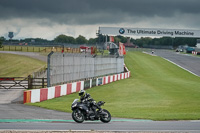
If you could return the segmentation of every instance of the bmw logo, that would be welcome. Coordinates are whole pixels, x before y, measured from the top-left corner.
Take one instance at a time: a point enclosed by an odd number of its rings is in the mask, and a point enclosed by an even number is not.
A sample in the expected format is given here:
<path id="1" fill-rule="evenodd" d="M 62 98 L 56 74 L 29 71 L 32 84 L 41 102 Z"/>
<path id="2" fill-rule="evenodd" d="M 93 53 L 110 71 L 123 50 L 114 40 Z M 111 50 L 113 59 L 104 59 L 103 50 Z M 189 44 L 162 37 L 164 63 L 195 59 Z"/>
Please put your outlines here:
<path id="1" fill-rule="evenodd" d="M 119 31 L 120 34 L 124 34 L 125 33 L 125 29 L 124 28 L 120 28 Z"/>

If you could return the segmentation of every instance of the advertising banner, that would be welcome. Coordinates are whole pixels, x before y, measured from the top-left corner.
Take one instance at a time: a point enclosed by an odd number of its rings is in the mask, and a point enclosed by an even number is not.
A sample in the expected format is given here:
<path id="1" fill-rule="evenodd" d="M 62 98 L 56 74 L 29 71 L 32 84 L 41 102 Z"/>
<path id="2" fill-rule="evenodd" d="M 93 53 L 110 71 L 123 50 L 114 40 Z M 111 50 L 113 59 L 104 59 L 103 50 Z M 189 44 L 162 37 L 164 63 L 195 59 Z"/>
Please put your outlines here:
<path id="1" fill-rule="evenodd" d="M 103 84 L 103 78 L 101 77 L 99 78 L 98 79 L 98 86 Z"/>
<path id="2" fill-rule="evenodd" d="M 116 27 L 99 27 L 99 32 L 100 34 L 109 35 L 113 35 L 136 36 L 153 36 L 158 37 L 156 36 L 171 37 L 200 37 L 200 30 L 181 29 L 165 29 L 147 28 L 134 28 Z"/>

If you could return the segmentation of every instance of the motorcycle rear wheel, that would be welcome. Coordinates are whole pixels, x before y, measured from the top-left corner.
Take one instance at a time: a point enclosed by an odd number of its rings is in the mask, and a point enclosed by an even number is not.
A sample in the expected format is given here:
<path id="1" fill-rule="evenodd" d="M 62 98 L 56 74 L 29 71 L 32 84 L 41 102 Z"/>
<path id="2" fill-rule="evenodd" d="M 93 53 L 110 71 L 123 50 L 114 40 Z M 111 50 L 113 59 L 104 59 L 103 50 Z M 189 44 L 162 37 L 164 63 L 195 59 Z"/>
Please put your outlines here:
<path id="1" fill-rule="evenodd" d="M 108 111 L 104 109 L 103 108 L 103 112 L 107 114 L 105 117 L 105 115 L 101 115 L 100 118 L 101 121 L 105 123 L 107 123 L 111 121 L 111 114 L 108 112 L 110 111 Z"/>
<path id="2" fill-rule="evenodd" d="M 82 111 L 78 109 L 74 110 L 72 113 L 72 117 L 74 121 L 78 123 L 82 123 L 85 119 L 84 115 Z"/>

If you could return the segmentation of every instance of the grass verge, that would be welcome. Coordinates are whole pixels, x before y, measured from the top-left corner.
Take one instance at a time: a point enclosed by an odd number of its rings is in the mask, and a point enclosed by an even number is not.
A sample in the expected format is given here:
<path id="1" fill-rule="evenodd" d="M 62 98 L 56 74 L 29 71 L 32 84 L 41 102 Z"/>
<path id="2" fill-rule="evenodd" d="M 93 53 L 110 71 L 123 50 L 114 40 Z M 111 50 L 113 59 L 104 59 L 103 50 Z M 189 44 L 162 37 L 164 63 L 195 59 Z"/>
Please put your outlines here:
<path id="1" fill-rule="evenodd" d="M 3 77 L 25 77 L 42 67 L 43 67 L 47 64 L 44 62 L 39 60 L 24 56 L 19 55 L 9 54 L 0 53 L 0 76 Z"/>
<path id="2" fill-rule="evenodd" d="M 108 109 L 111 113 L 113 117 L 132 118 L 142 119 L 163 120 L 195 120 L 200 119 L 200 84 L 199 86 L 200 78 L 195 76 L 171 63 L 157 56 L 152 56 L 145 54 L 135 51 L 137 52 L 128 52 L 125 58 L 126 65 L 131 72 L 131 77 L 128 79 L 115 82 L 109 84 L 104 86 L 100 86 L 87 90 L 96 101 L 102 100 L 106 102 L 104 108 Z M 71 112 L 70 107 L 73 100 L 79 97 L 77 93 L 70 95 L 61 97 L 39 103 L 28 104 L 56 110 Z"/>

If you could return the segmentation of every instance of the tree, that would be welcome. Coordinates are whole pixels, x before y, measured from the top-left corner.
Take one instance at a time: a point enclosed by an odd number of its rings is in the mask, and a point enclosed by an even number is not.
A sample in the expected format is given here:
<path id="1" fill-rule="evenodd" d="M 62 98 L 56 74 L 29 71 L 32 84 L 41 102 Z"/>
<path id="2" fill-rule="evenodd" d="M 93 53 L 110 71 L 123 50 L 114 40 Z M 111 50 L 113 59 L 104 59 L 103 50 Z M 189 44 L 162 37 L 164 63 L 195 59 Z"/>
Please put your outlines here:
<path id="1" fill-rule="evenodd" d="M 2 41 L 0 39 L 0 49 L 2 46 Z"/>
<path id="2" fill-rule="evenodd" d="M 120 38 L 116 37 L 114 37 L 114 41 L 117 45 L 120 41 L 121 42 Z"/>
<path id="3" fill-rule="evenodd" d="M 3 43 L 6 39 L 4 37 L 0 37 L 0 48 L 1 48 Z"/>
<path id="4" fill-rule="evenodd" d="M 75 43 L 75 39 L 73 37 L 69 36 L 67 36 L 62 34 L 58 36 L 54 39 L 54 42 L 61 43 L 70 43 L 74 44 Z"/>
<path id="5" fill-rule="evenodd" d="M 87 43 L 87 39 L 83 36 L 79 35 L 76 39 L 76 43 L 79 44 L 86 44 Z"/>
<path id="6" fill-rule="evenodd" d="M 136 39 L 135 42 L 135 44 L 139 46 L 140 47 L 147 46 L 152 44 L 152 38 L 148 37 L 141 37 L 140 39 Z"/>
<path id="7" fill-rule="evenodd" d="M 60 43 L 65 43 L 69 40 L 67 40 L 67 36 L 62 34 L 62 35 L 57 36 L 54 40 L 55 42 Z"/>
<path id="8" fill-rule="evenodd" d="M 141 39 L 136 39 L 135 42 L 135 44 L 139 46 L 139 47 L 143 47 L 143 43 Z"/>
<path id="9" fill-rule="evenodd" d="M 123 36 L 118 35 L 118 36 L 115 37 L 115 39 L 119 42 L 126 43 L 127 42 L 127 38 Z M 117 42 L 116 41 L 116 43 L 117 43 Z"/>
<path id="10" fill-rule="evenodd" d="M 105 36 L 101 34 L 99 34 L 98 37 L 98 43 L 104 43 L 106 39 L 106 36 Z"/>
<path id="11" fill-rule="evenodd" d="M 131 37 L 130 42 L 133 42 L 131 43 L 136 44 L 136 40 L 132 38 Z"/>
<path id="12" fill-rule="evenodd" d="M 174 45 L 177 46 L 182 45 L 186 45 L 186 44 L 190 46 L 195 47 L 196 46 L 196 42 L 198 38 L 185 38 L 181 37 L 183 38 L 179 37 L 176 37 L 174 40 Z"/>
<path id="13" fill-rule="evenodd" d="M 91 38 L 88 40 L 88 44 L 96 44 L 98 42 L 98 38 Z"/>
<path id="14" fill-rule="evenodd" d="M 160 44 L 165 46 L 172 45 L 173 45 L 173 38 L 169 37 L 164 37 L 160 38 Z"/>
<path id="15" fill-rule="evenodd" d="M 75 38 L 74 38 L 70 36 L 68 36 L 68 39 L 69 43 L 73 44 L 77 43 L 76 42 Z"/>

